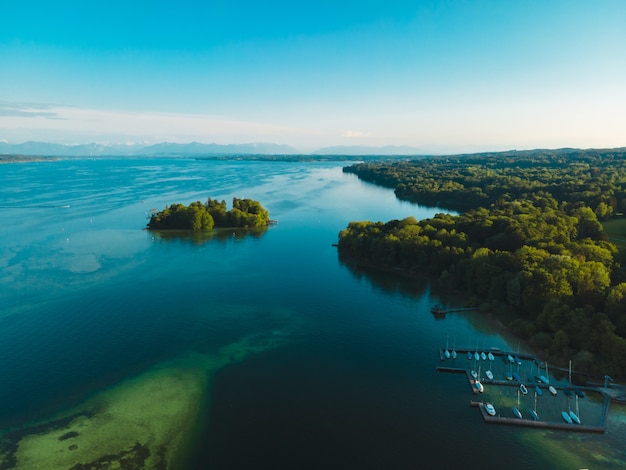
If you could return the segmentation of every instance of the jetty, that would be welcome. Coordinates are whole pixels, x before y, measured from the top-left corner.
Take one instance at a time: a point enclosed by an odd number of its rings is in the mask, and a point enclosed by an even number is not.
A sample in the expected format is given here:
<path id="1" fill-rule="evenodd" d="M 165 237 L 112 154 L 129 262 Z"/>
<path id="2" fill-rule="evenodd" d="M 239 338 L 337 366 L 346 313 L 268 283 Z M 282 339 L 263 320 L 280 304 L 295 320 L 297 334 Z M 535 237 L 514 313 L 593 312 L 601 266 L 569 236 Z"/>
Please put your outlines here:
<path id="1" fill-rule="evenodd" d="M 484 402 L 470 402 L 470 406 L 476 406 L 480 409 L 484 422 L 491 424 L 499 424 L 520 426 L 568 431 L 594 433 L 604 433 L 606 430 L 606 418 L 608 414 L 610 399 L 607 395 L 604 395 L 604 401 L 602 417 L 599 425 L 587 425 L 572 423 L 547 421 L 515 418 L 516 417 L 491 416 L 487 413 Z"/>
<path id="2" fill-rule="evenodd" d="M 478 307 L 462 308 L 447 308 L 436 303 L 431 309 L 431 313 L 436 317 L 441 318 L 446 316 L 446 314 L 451 313 L 460 312 L 480 310 Z"/>

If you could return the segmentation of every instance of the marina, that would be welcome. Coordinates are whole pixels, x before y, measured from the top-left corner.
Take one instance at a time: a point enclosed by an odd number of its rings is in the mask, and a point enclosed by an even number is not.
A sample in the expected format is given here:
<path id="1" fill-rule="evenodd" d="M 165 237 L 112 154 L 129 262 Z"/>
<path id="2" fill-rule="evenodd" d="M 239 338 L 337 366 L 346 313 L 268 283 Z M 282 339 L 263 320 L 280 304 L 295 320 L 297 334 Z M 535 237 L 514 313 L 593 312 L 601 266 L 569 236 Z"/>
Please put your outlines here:
<path id="1" fill-rule="evenodd" d="M 459 359 L 453 360 L 446 356 L 443 349 L 439 349 L 440 365 L 436 367 L 437 372 L 464 374 L 474 396 L 484 398 L 478 401 L 470 401 L 471 406 L 479 408 L 484 422 L 491 424 L 500 424 L 589 433 L 605 433 L 610 403 L 615 394 L 609 389 L 610 380 L 605 380 L 604 386 L 572 386 L 571 373 L 568 382 L 560 383 L 551 379 L 546 365 L 532 355 L 518 352 L 502 351 L 496 348 L 489 349 L 489 360 L 483 360 L 484 351 L 474 348 L 456 348 Z M 482 364 L 490 373 L 491 377 L 481 375 Z M 580 401 L 584 403 L 584 419 L 580 417 Z M 541 370 L 543 380 L 537 380 Z M 520 398 L 524 402 L 527 406 L 520 406 Z M 549 390 L 550 394 L 542 393 Z"/>

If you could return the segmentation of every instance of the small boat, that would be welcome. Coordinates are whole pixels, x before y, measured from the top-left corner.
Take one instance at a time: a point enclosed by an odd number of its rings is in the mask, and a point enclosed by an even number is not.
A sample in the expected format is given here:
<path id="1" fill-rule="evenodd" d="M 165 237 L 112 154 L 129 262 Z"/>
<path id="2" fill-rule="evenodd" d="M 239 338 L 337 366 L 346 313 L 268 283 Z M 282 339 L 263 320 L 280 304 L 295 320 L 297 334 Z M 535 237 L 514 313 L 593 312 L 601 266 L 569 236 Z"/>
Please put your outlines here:
<path id="1" fill-rule="evenodd" d="M 457 353 L 455 347 L 455 341 L 454 339 L 453 349 L 451 353 L 451 357 L 454 359 L 458 358 L 457 357 Z"/>
<path id="2" fill-rule="evenodd" d="M 537 395 L 535 392 L 535 395 L 534 408 L 529 410 L 529 412 L 534 421 L 538 421 L 539 419 L 539 417 L 536 411 L 537 405 Z"/>
<path id="3" fill-rule="evenodd" d="M 564 387 L 563 392 L 568 398 L 572 398 L 574 397 L 574 393 L 571 389 L 567 388 L 565 388 Z"/>
<path id="4" fill-rule="evenodd" d="M 518 373 L 514 372 L 510 375 L 512 375 L 513 379 L 519 382 L 523 381 L 522 380 L 521 377 Z"/>
<path id="5" fill-rule="evenodd" d="M 512 410 L 515 417 L 519 419 L 522 419 L 522 414 L 519 409 L 519 392 L 518 390 L 517 399 L 517 407 L 513 407 Z"/>
<path id="6" fill-rule="evenodd" d="M 527 395 L 528 393 L 527 387 L 523 384 L 524 383 L 520 384 L 520 391 L 521 391 L 523 395 Z"/>
<path id="7" fill-rule="evenodd" d="M 484 361 L 487 359 L 487 355 L 483 352 L 481 352 L 480 355 L 481 359 Z"/>
<path id="8" fill-rule="evenodd" d="M 586 397 L 585 396 L 585 395 L 580 389 L 576 388 L 573 389 L 573 390 L 577 397 L 582 398 Z"/>
<path id="9" fill-rule="evenodd" d="M 551 385 L 549 387 L 549 392 L 554 396 L 558 395 L 557 394 L 557 392 L 555 388 Z"/>
<path id="10" fill-rule="evenodd" d="M 541 396 L 542 396 L 542 392 L 543 393 L 540 387 L 538 385 L 534 387 L 536 388 L 535 389 L 536 395 Z"/>
<path id="11" fill-rule="evenodd" d="M 495 357 L 494 356 L 490 351 L 487 355 L 488 359 L 491 361 L 495 360 Z"/>
<path id="12" fill-rule="evenodd" d="M 435 304 L 431 309 L 431 313 L 436 316 L 441 317 L 445 317 L 446 313 L 447 313 L 445 307 L 442 306 L 438 304 Z"/>
<path id="13" fill-rule="evenodd" d="M 473 379 L 477 379 L 478 377 L 478 375 L 476 371 L 472 369 L 470 373 L 473 378 Z"/>
<path id="14" fill-rule="evenodd" d="M 475 380 L 475 381 L 474 385 L 478 392 L 483 393 L 484 391 L 484 387 L 481 382 L 480 379 L 480 369 L 479 367 L 479 371 Z"/>
<path id="15" fill-rule="evenodd" d="M 569 415 L 572 421 L 577 424 L 581 424 L 581 422 L 579 418 L 576 414 L 575 412 L 570 410 L 569 413 Z"/>
<path id="16" fill-rule="evenodd" d="M 541 377 L 534 375 L 536 376 L 533 376 L 534 381 L 537 383 L 542 383 L 543 381 L 539 378 Z"/>
<path id="17" fill-rule="evenodd" d="M 579 417 L 579 413 L 578 396 L 576 398 L 576 413 L 574 413 L 570 408 L 569 414 L 573 421 L 578 424 L 581 424 L 581 421 Z"/>
<path id="18" fill-rule="evenodd" d="M 517 357 L 516 355 L 514 359 L 516 363 L 520 366 L 522 365 L 522 361 L 520 360 L 518 356 Z"/>
<path id="19" fill-rule="evenodd" d="M 449 338 L 447 336 L 446 343 L 446 347 L 444 353 L 445 358 L 448 359 L 449 359 L 451 355 L 448 346 L 448 342 Z"/>
<path id="20" fill-rule="evenodd" d="M 474 354 L 474 358 L 477 362 L 480 358 L 480 356 L 477 350 Z"/>
<path id="21" fill-rule="evenodd" d="M 548 364 L 546 361 L 546 375 L 540 375 L 539 377 L 540 381 L 546 385 L 549 385 L 549 375 L 548 368 Z"/>
<path id="22" fill-rule="evenodd" d="M 496 411 L 494 406 L 490 403 L 487 403 L 485 406 L 485 410 L 490 416 L 494 416 L 496 415 Z"/>
<path id="23" fill-rule="evenodd" d="M 468 351 L 467 354 L 468 361 L 469 359 L 470 361 L 473 357 L 473 354 L 472 353 Z"/>
<path id="24" fill-rule="evenodd" d="M 564 411 L 562 411 L 561 414 L 563 418 L 568 424 L 572 424 L 572 418 L 571 418 L 568 412 Z"/>
<path id="25" fill-rule="evenodd" d="M 515 362 L 512 356 L 509 354 L 508 356 L 507 354 L 507 359 L 510 363 L 514 363 Z"/>
<path id="26" fill-rule="evenodd" d="M 487 370 L 485 373 L 487 377 L 489 380 L 493 380 L 493 374 L 491 370 Z"/>

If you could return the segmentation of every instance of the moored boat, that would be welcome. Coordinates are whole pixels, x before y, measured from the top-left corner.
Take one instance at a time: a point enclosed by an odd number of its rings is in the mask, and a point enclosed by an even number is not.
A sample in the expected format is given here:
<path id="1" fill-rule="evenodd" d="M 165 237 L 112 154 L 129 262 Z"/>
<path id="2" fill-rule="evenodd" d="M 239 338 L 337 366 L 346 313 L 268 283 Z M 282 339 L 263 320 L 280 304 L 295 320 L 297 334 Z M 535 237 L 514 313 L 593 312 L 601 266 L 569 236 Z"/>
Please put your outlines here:
<path id="1" fill-rule="evenodd" d="M 562 410 L 561 415 L 565 421 L 569 424 L 571 424 L 573 423 L 572 419 L 569 414 L 568 412 Z"/>
<path id="2" fill-rule="evenodd" d="M 579 418 L 576 414 L 575 412 L 570 410 L 569 413 L 571 420 L 577 424 L 581 424 L 581 422 Z"/>
<path id="3" fill-rule="evenodd" d="M 520 384 L 520 391 L 521 391 L 523 395 L 527 395 L 528 393 L 527 387 L 523 384 L 524 383 Z"/>
<path id="4" fill-rule="evenodd" d="M 521 419 L 523 418 L 521 411 L 519 409 L 519 391 L 518 389 L 517 398 L 517 407 L 513 407 L 512 409 L 513 413 L 516 418 Z"/>
<path id="5" fill-rule="evenodd" d="M 489 380 L 493 380 L 494 377 L 492 372 L 491 370 L 487 370 L 485 373 L 485 374 Z"/>
<path id="6" fill-rule="evenodd" d="M 542 392 L 543 393 L 540 387 L 538 386 L 539 385 L 535 386 L 535 391 L 538 396 L 542 396 Z"/>
<path id="7" fill-rule="evenodd" d="M 557 394 L 557 392 L 555 388 L 551 385 L 550 385 L 548 390 L 549 390 L 550 393 L 554 396 L 558 395 Z"/>
<path id="8" fill-rule="evenodd" d="M 487 355 L 488 359 L 491 361 L 495 360 L 495 357 L 494 356 L 490 351 Z"/>
<path id="9" fill-rule="evenodd" d="M 496 411 L 494 406 L 490 403 L 486 403 L 488 404 L 485 404 L 485 410 L 490 416 L 494 416 L 496 415 Z"/>
<path id="10" fill-rule="evenodd" d="M 513 379 L 519 382 L 521 382 L 522 381 L 521 377 L 518 373 L 514 372 L 511 374 Z"/>
<path id="11" fill-rule="evenodd" d="M 528 409 L 529 413 L 533 419 L 533 420 L 538 421 L 539 419 L 539 417 L 537 413 L 534 409 Z"/>

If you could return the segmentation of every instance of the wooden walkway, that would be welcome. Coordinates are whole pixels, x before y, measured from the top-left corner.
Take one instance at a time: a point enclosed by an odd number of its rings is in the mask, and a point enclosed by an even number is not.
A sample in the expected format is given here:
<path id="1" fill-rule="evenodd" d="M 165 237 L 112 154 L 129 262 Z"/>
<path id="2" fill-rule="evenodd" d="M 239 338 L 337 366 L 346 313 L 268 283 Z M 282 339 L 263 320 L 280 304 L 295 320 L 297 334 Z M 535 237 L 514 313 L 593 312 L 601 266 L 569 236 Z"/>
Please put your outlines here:
<path id="1" fill-rule="evenodd" d="M 484 403 L 471 402 L 470 406 L 478 406 L 485 422 L 492 424 L 500 424 L 541 428 L 579 432 L 598 433 L 604 433 L 606 429 L 606 420 L 610 399 L 607 395 L 604 395 L 604 403 L 603 412 L 600 425 L 596 426 L 562 422 L 551 422 L 538 420 L 520 419 L 511 417 L 493 416 L 489 415 L 486 411 Z"/>

